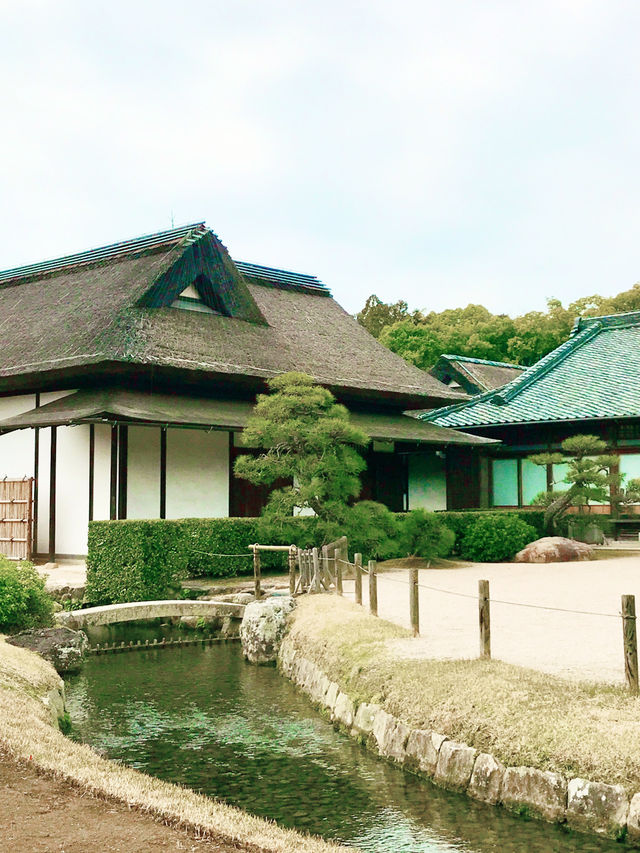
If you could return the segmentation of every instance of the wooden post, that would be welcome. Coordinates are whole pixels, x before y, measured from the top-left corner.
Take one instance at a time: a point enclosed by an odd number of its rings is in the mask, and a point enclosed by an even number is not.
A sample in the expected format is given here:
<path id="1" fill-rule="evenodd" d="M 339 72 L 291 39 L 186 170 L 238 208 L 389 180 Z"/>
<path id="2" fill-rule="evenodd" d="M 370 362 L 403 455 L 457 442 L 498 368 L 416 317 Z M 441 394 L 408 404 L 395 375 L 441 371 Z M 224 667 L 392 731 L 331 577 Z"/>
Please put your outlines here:
<path id="1" fill-rule="evenodd" d="M 322 545 L 322 567 L 324 574 L 326 582 L 327 588 L 331 585 L 331 575 L 329 567 L 329 550 L 327 545 Z"/>
<path id="2" fill-rule="evenodd" d="M 344 549 L 340 546 L 334 550 L 335 559 L 336 581 L 336 593 L 341 596 L 343 595 L 343 569 Z"/>
<path id="3" fill-rule="evenodd" d="M 491 642 L 490 619 L 490 601 L 489 580 L 478 580 L 479 600 L 479 623 L 480 645 L 480 657 L 487 659 L 491 657 Z"/>
<path id="4" fill-rule="evenodd" d="M 332 583 L 336 584 L 336 576 L 335 569 L 336 571 L 335 549 L 330 552 L 328 548 L 327 553 L 328 556 L 327 561 L 327 568 L 329 581 L 329 585 Z"/>
<path id="5" fill-rule="evenodd" d="M 376 561 L 370 560 L 368 564 L 369 576 L 369 601 L 370 613 L 376 617 L 378 614 L 377 585 L 377 565 Z"/>
<path id="6" fill-rule="evenodd" d="M 254 592 L 256 600 L 260 599 L 262 594 L 261 591 L 261 569 L 260 554 L 257 546 L 255 543 L 252 547 L 253 551 L 254 584 Z"/>
<path id="7" fill-rule="evenodd" d="M 418 572 L 418 568 L 410 568 L 410 617 L 413 634 L 415 636 L 419 636 L 419 603 Z"/>
<path id="8" fill-rule="evenodd" d="M 622 614 L 624 649 L 625 673 L 626 679 L 630 692 L 636 696 L 638 693 L 638 655 L 637 644 L 635 595 L 622 595 Z"/>
<path id="9" fill-rule="evenodd" d="M 354 555 L 355 575 L 355 600 L 357 604 L 362 605 L 362 555 L 358 553 Z"/>
<path id="10" fill-rule="evenodd" d="M 321 592 L 320 574 L 320 564 L 319 559 L 318 548 L 314 547 L 312 550 L 312 554 L 314 577 L 314 592 L 319 593 Z"/>
<path id="11" fill-rule="evenodd" d="M 297 551 L 296 547 L 292 545 L 290 549 L 288 557 L 289 577 L 289 587 L 290 595 L 294 596 L 296 583 L 296 557 Z"/>

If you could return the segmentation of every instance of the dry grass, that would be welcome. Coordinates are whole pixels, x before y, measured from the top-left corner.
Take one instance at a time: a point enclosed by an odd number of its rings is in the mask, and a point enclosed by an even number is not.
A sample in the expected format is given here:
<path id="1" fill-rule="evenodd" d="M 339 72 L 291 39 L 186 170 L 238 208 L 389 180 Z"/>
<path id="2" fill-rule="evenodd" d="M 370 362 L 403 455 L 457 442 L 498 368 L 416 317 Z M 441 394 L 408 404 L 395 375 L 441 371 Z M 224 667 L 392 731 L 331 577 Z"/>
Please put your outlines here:
<path id="1" fill-rule="evenodd" d="M 169 824 L 192 829 L 204 835 L 221 836 L 238 844 L 240 849 L 263 851 L 321 853 L 348 849 L 285 829 L 187 789 L 161 781 L 119 764 L 103 759 L 88 747 L 70 741 L 51 725 L 50 712 L 39 698 L 59 684 L 59 678 L 51 666 L 31 652 L 7 645 L 0 637 L 0 740 L 10 753 L 20 759 L 32 759 L 37 766 L 96 795 L 121 802 L 157 817 Z"/>
<path id="2" fill-rule="evenodd" d="M 358 701 L 373 701 L 414 727 L 430 728 L 492 754 L 508 766 L 526 765 L 606 782 L 623 784 L 630 794 L 640 790 L 640 699 L 630 697 L 624 688 L 576 683 L 497 661 L 468 660 L 454 661 L 404 659 L 393 654 L 394 642 L 401 639 L 405 649 L 409 633 L 402 628 L 368 615 L 361 607 L 335 596 L 317 596 L 299 600 L 290 634 L 297 648 Z"/>

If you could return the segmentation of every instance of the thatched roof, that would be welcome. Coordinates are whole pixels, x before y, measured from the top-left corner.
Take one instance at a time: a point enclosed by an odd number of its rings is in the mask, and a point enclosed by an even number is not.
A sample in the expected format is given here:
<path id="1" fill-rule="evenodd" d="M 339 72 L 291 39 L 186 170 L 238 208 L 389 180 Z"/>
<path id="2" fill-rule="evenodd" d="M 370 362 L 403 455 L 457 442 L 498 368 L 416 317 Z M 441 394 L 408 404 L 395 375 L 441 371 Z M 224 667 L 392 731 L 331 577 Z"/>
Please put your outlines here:
<path id="1" fill-rule="evenodd" d="M 76 392 L 27 412 L 0 421 L 0 432 L 33 427 L 43 427 L 106 422 L 133 423 L 162 426 L 182 426 L 231 430 L 244 428 L 253 409 L 253 403 L 237 400 L 223 400 L 183 395 L 153 393 L 112 388 L 103 390 L 85 390 Z M 399 413 L 370 413 L 354 412 L 351 416 L 351 422 L 366 433 L 369 438 L 432 445 L 481 445 L 493 443 L 491 440 L 436 426 Z"/>
<path id="2" fill-rule="evenodd" d="M 431 407 L 460 400 L 460 396 L 382 346 L 332 299 L 327 289 L 314 277 L 233 261 L 217 237 L 201 223 L 64 258 L 0 273 L 0 392 L 52 387 L 63 378 L 67 387 L 98 382 L 117 375 L 137 378 L 153 375 L 153 381 L 174 389 L 183 382 L 230 388 L 242 386 L 252 393 L 263 389 L 265 380 L 287 370 L 305 371 L 341 396 L 408 407 Z M 200 275 L 202 299 L 213 309 L 202 312 L 177 309 L 170 304 Z"/>
<path id="3" fill-rule="evenodd" d="M 520 365 L 493 361 L 451 354 L 444 354 L 438 360 L 434 366 L 429 372 L 436 379 L 453 388 L 457 386 L 460 390 L 472 395 L 480 394 L 501 387 L 519 376 L 526 368 Z"/>

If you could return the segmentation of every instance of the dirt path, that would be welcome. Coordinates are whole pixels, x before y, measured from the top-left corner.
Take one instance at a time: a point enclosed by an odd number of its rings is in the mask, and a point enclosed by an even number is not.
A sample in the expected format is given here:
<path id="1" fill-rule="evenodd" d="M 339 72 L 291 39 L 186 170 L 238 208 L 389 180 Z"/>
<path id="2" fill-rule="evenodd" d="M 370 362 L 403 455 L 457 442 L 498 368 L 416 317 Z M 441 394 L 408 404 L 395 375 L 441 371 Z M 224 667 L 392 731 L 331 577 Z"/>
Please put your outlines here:
<path id="1" fill-rule="evenodd" d="M 196 853 L 228 853 L 232 851 L 257 849 L 232 845 L 223 841 L 196 839 L 192 834 L 166 826 L 143 813 L 84 794 L 69 784 L 39 774 L 33 766 L 16 762 L 5 753 L 0 752 L 0 850 L 12 853 L 130 853 Z"/>
<path id="2" fill-rule="evenodd" d="M 493 657 L 572 679 L 611 682 L 624 682 L 621 621 L 619 616 L 621 594 L 636 594 L 640 608 L 640 555 L 587 562 L 536 565 L 526 564 L 477 564 L 467 568 L 420 570 L 419 584 L 458 593 L 454 595 L 420 588 L 420 613 L 421 635 L 418 639 L 398 642 L 395 647 L 398 652 L 407 657 L 470 658 L 478 656 L 478 579 L 489 579 L 491 595 L 491 637 Z M 378 588 L 379 616 L 409 628 L 408 571 L 379 573 Z M 582 615 L 499 604 L 494 599 L 609 614 L 605 616 Z M 345 582 L 345 590 L 352 594 L 353 582 Z M 366 577 L 363 601 L 368 604 Z"/>

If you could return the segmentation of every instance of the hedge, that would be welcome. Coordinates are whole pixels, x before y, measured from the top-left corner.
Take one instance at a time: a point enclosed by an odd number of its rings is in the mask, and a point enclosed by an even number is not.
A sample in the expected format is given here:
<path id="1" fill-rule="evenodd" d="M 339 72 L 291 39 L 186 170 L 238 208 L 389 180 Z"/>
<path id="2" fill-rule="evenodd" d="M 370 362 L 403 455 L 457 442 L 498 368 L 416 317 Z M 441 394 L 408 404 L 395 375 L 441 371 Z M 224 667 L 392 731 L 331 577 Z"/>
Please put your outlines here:
<path id="1" fill-rule="evenodd" d="M 452 553 L 459 557 L 461 553 L 461 544 L 468 528 L 477 520 L 479 516 L 488 514 L 495 515 L 516 517 L 533 527 L 536 532 L 537 538 L 544 537 L 544 511 L 532 510 L 504 510 L 491 509 L 487 510 L 449 511 L 437 512 L 438 517 L 455 533 L 456 537 Z"/>
<path id="2" fill-rule="evenodd" d="M 200 576 L 217 577 L 250 574 L 253 568 L 247 546 L 259 540 L 258 530 L 260 518 L 218 518 L 206 519 L 94 521 L 89 523 L 86 599 L 94 604 L 159 599 L 175 595 L 183 578 Z M 456 535 L 453 553 L 458 555 L 465 530 L 480 516 L 478 511 L 453 512 L 443 511 L 436 514 Z M 294 542 L 303 548 L 317 545 L 314 518 L 300 517 L 287 522 L 288 532 L 294 533 Z M 538 536 L 542 536 L 544 514 L 537 511 L 500 511 L 518 517 L 535 527 Z M 262 562 L 265 569 L 286 569 L 286 558 L 283 554 L 263 553 Z M 350 538 L 350 553 L 361 551 L 365 560 L 375 556 L 366 552 L 366 543 Z M 288 544 L 277 537 L 262 544 Z M 216 557 L 215 554 L 240 555 L 236 557 Z M 406 514 L 394 514 L 397 519 Z"/>

